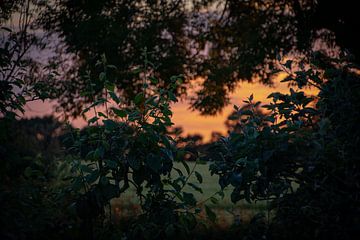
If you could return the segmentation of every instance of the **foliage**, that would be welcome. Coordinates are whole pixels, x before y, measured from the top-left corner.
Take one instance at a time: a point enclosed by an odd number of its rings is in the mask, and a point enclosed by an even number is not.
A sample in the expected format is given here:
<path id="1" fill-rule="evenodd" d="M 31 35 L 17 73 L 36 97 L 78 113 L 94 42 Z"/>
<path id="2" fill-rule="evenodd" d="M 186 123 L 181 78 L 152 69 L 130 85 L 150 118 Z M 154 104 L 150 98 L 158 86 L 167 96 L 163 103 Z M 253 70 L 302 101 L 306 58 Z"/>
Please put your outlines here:
<path id="1" fill-rule="evenodd" d="M 183 190 L 186 185 L 197 191 L 202 192 L 201 188 L 195 183 L 189 182 L 190 176 L 195 173 L 198 182 L 202 183 L 202 177 L 195 169 L 196 163 L 191 170 L 184 160 L 185 151 L 177 148 L 174 140 L 167 132 L 167 128 L 172 125 L 170 103 L 177 101 L 174 92 L 182 80 L 181 76 L 172 77 L 170 86 L 166 88 L 153 88 L 148 82 L 158 80 L 150 74 L 145 51 L 145 65 L 141 70 L 143 74 L 143 90 L 134 97 L 130 106 L 123 104 L 123 99 L 115 94 L 115 88 L 106 72 L 114 66 L 107 64 L 104 56 L 101 64 L 105 70 L 98 75 L 105 83 L 106 89 L 104 94 L 107 98 L 94 99 L 94 103 L 88 106 L 84 111 L 94 110 L 94 116 L 88 120 L 89 127 L 80 132 L 75 132 L 70 140 L 73 145 L 69 150 L 73 157 L 73 170 L 76 174 L 73 179 L 72 189 L 76 192 L 82 192 L 76 204 L 78 216 L 83 220 L 88 233 L 92 227 L 92 221 L 100 216 L 105 216 L 104 208 L 110 205 L 110 200 L 121 196 L 131 185 L 135 187 L 142 211 L 125 234 L 132 239 L 149 239 L 179 236 L 187 236 L 196 225 L 196 215 L 201 211 L 193 194 Z M 185 172 L 173 166 L 174 161 L 181 161 L 185 168 Z M 211 210 L 207 208 L 206 212 L 213 221 L 214 216 Z M 105 112 L 99 111 L 101 104 Z"/>
<path id="2" fill-rule="evenodd" d="M 267 215 L 257 214 L 245 231 L 247 239 L 350 239 L 359 234 L 359 112 L 359 67 L 353 64 L 359 62 L 358 36 L 349 31 L 358 28 L 357 9 L 351 2 L 339 4 L 323 0 L 267 1 L 258 0 L 248 1 L 182 1 L 71 1 L 65 0 L 45 1 L 1 1 L 0 78 L 0 115 L 6 117 L 0 121 L 1 193 L 0 237 L 5 239 L 32 238 L 65 238 L 95 238 L 123 237 L 133 239 L 189 238 L 200 223 L 198 216 L 203 212 L 212 223 L 218 218 L 210 205 L 203 206 L 208 199 L 215 205 L 224 192 L 218 191 L 201 203 L 188 188 L 203 194 L 203 177 L 195 168 L 204 155 L 198 153 L 201 137 L 195 135 L 175 139 L 169 129 L 172 125 L 170 104 L 186 93 L 190 78 L 202 77 L 204 81 L 192 101 L 192 107 L 204 114 L 215 114 L 230 102 L 228 96 L 239 81 L 259 77 L 268 85 L 278 65 L 288 76 L 282 81 L 290 83 L 290 93 L 271 93 L 272 104 L 262 106 L 250 96 L 243 107 L 236 107 L 226 123 L 231 132 L 229 137 L 223 137 L 213 145 L 207 157 L 212 161 L 210 171 L 218 177 L 221 189 L 231 186 L 231 200 L 235 203 L 244 200 L 248 202 L 265 201 L 268 208 Z M 14 119 L 28 101 L 53 98 L 60 95 L 60 106 L 74 116 L 93 114 L 84 130 L 72 130 L 64 137 L 67 155 L 61 157 L 71 163 L 71 167 L 57 159 L 59 124 L 51 118 L 18 121 Z M 130 185 L 134 187 L 141 206 L 141 213 L 120 229 L 114 226 L 110 201 L 129 191 Z M 44 67 L 30 52 L 36 47 L 45 48 L 43 39 L 35 33 L 39 30 L 56 37 L 57 55 Z M 276 59 L 286 52 L 305 58 L 298 63 L 292 60 L 280 64 Z M 301 89 L 310 86 L 320 89 L 318 96 L 307 97 Z M 17 28 L 7 24 L 16 13 L 20 14 Z M 173 162 L 181 162 L 185 170 L 177 169 Z M 234 231 L 245 226 L 234 221 Z M 152 56 L 142 51 L 143 47 L 152 49 Z M 192 169 L 187 165 L 188 160 L 196 161 Z M 69 59 L 73 61 L 68 69 L 66 63 Z M 320 53 L 313 53 L 314 48 L 320 48 Z M 110 66 L 103 54 L 109 58 Z"/>
<path id="3" fill-rule="evenodd" d="M 0 9 L 4 10 L 4 14 L 0 19 L 0 89 L 1 93 L 0 98 L 0 116 L 14 117 L 20 113 L 24 113 L 23 107 L 27 102 L 41 99 L 42 100 L 53 98 L 56 94 L 55 90 L 48 85 L 49 81 L 54 73 L 45 72 L 46 68 L 42 68 L 42 63 L 29 54 L 44 47 L 43 37 L 39 36 L 34 30 L 35 26 L 34 20 L 40 9 L 34 6 L 32 0 L 25 1 L 3 1 Z"/>
<path id="4" fill-rule="evenodd" d="M 28 119 L 17 120 L 5 118 L 0 120 L 0 158 L 1 162 L 0 181 L 0 203 L 1 213 L 0 222 L 1 226 L 0 237 L 3 239 L 43 239 L 49 237 L 56 239 L 67 238 L 67 234 L 76 236 L 75 226 L 77 225 L 73 217 L 72 211 L 69 207 L 71 198 L 63 189 L 68 183 L 62 178 L 68 174 L 67 165 L 58 158 L 61 156 L 61 143 L 60 139 L 62 134 L 61 124 L 50 117 L 42 119 L 38 118 L 27 120 Z"/>
<path id="5" fill-rule="evenodd" d="M 271 112 L 266 116 L 256 113 L 255 108 L 260 102 L 254 103 L 252 96 L 245 102 L 250 105 L 250 109 L 235 107 L 241 131 L 233 131 L 228 138 L 224 138 L 213 146 L 212 153 L 209 157 L 214 161 L 210 168 L 211 173 L 219 175 L 219 183 L 222 188 L 231 185 L 235 187 L 231 194 L 231 198 L 234 203 L 244 198 L 248 202 L 263 200 L 269 201 L 269 211 L 274 210 L 274 217 L 270 231 L 266 235 L 274 235 L 278 239 L 302 239 L 306 238 L 321 239 L 336 239 L 342 236 L 349 238 L 355 234 L 358 228 L 358 216 L 359 209 L 356 203 L 359 190 L 357 184 L 359 175 L 357 143 L 358 145 L 357 124 L 359 117 L 353 110 L 358 105 L 359 91 L 359 76 L 351 70 L 351 65 L 338 66 L 334 63 L 333 67 L 328 69 L 323 73 L 315 68 L 307 70 L 300 69 L 292 74 L 290 64 L 288 68 L 290 75 L 285 81 L 295 81 L 300 88 L 310 83 L 319 88 L 320 92 L 317 98 L 316 108 L 311 107 L 315 99 L 305 96 L 303 92 L 290 89 L 290 94 L 272 93 L 269 97 L 274 101 L 269 105 L 262 106 Z M 319 80 L 324 79 L 324 83 Z"/>
<path id="6" fill-rule="evenodd" d="M 348 49 L 356 57 L 359 51 L 357 36 L 352 35 L 352 29 L 358 29 L 357 10 L 355 3 L 351 1 L 329 3 L 325 0 L 280 0 L 222 1 L 218 0 L 136 1 L 119 1 L 111 0 L 101 1 L 57 0 L 48 2 L 38 20 L 41 26 L 49 35 L 57 37 L 59 42 L 56 56 L 52 60 L 54 68 L 60 70 L 55 84 L 60 94 L 60 108 L 73 115 L 79 115 L 85 104 L 92 100 L 80 94 L 87 85 L 84 75 L 89 68 L 94 79 L 102 70 L 94 66 L 104 52 L 117 69 L 113 74 L 113 82 L 123 94 L 125 100 L 131 101 L 141 88 L 140 76 L 132 71 L 142 64 L 139 58 L 142 49 L 146 47 L 154 52 L 151 61 L 157 64 L 154 74 L 158 80 L 157 87 L 163 87 L 172 83 L 169 80 L 172 75 L 184 74 L 184 81 L 175 92 L 177 96 L 184 96 L 193 79 L 205 79 L 191 100 L 192 109 L 208 115 L 219 113 L 229 103 L 229 95 L 240 81 L 253 81 L 255 78 L 266 84 L 272 84 L 273 71 L 277 68 L 276 59 L 279 54 L 290 53 L 291 56 L 309 56 L 314 47 L 320 50 L 328 57 L 337 56 L 339 52 Z M 101 94 L 103 86 L 99 83 L 94 93 Z M 61 69 L 71 61 L 70 68 Z"/>

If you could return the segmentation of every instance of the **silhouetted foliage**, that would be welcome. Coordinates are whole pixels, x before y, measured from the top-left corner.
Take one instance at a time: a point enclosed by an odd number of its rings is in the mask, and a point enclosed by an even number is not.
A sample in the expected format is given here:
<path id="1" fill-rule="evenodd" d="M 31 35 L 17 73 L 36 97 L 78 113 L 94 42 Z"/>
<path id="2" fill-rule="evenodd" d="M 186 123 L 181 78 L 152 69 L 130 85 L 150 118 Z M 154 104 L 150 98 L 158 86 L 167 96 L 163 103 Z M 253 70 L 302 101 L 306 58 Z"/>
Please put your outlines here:
<path id="1" fill-rule="evenodd" d="M 267 217 L 269 223 L 265 235 L 272 236 L 276 239 L 337 239 L 342 237 L 352 239 L 359 234 L 359 215 L 360 209 L 358 203 L 360 174 L 358 144 L 359 144 L 358 131 L 359 114 L 355 111 L 359 106 L 359 75 L 351 70 L 352 65 L 337 66 L 335 62 L 332 68 L 328 68 L 321 75 L 323 81 L 319 82 L 318 71 L 311 69 L 305 72 L 297 71 L 294 78 L 300 88 L 308 83 L 316 81 L 316 86 L 320 89 L 315 110 L 310 104 L 315 99 L 305 96 L 303 92 L 290 89 L 290 94 L 272 93 L 269 97 L 274 101 L 269 105 L 263 106 L 272 112 L 269 116 L 259 115 L 255 110 L 252 96 L 248 99 L 251 109 L 237 109 L 238 121 L 241 131 L 233 131 L 228 138 L 223 138 L 214 146 L 209 157 L 214 160 L 210 170 L 220 176 L 219 183 L 222 188 L 231 185 L 235 188 L 231 194 L 231 198 L 234 203 L 244 199 L 249 202 L 260 200 L 270 200 L 269 211 L 274 210 L 274 216 L 272 220 Z"/>
<path id="2" fill-rule="evenodd" d="M 69 174 L 62 158 L 61 143 L 59 139 L 63 133 L 61 124 L 52 117 L 46 117 L 44 118 L 38 118 L 18 120 L 4 118 L 0 119 L 0 207 L 1 211 L 0 222 L 1 227 L 0 236 L 3 239 L 44 239 L 50 237 L 57 239 L 65 238 L 67 233 L 71 232 L 71 236 L 76 237 L 76 233 L 70 229 L 76 226 L 76 222 L 72 216 L 70 206 L 69 197 L 63 189 L 68 183 L 61 178 Z"/>
<path id="3" fill-rule="evenodd" d="M 200 224 L 199 217 L 202 213 L 212 222 L 216 222 L 217 215 L 205 202 L 210 201 L 216 205 L 219 197 L 224 197 L 224 189 L 230 186 L 232 203 L 266 201 L 267 214 L 258 213 L 247 226 L 236 220 L 230 232 L 242 232 L 245 239 L 351 239 L 359 235 L 360 224 L 359 114 L 360 90 L 359 79 L 359 37 L 352 32 L 359 27 L 356 3 L 348 1 L 339 3 L 322 0 L 276 0 L 224 1 L 215 0 L 139 1 L 95 0 L 1 1 L 0 78 L 0 142 L 0 227 L 0 239 L 81 238 L 174 239 L 189 238 Z M 257 78 L 265 84 L 272 84 L 272 75 L 280 71 L 288 74 L 284 81 L 292 87 L 288 94 L 275 92 L 269 95 L 271 103 L 263 106 L 250 96 L 242 107 L 235 106 L 226 124 L 229 129 L 229 137 L 213 132 L 210 152 L 199 135 L 181 136 L 181 128 L 171 129 L 171 105 L 184 95 L 191 79 L 203 78 L 203 85 L 192 98 L 191 107 L 205 114 L 215 114 L 229 103 L 229 94 L 240 81 L 252 81 Z M 48 99 L 58 97 L 60 108 L 67 115 L 78 116 L 93 111 L 87 127 L 81 130 L 71 128 L 65 135 L 55 118 L 16 120 L 16 113 L 23 112 L 25 103 L 37 99 Z M 134 188 L 141 210 L 120 228 L 114 224 L 110 202 L 130 191 L 130 185 Z M 210 172 L 219 176 L 220 190 L 200 203 L 190 189 L 203 195 L 203 177 L 195 168 L 204 159 L 211 161 Z M 36 33 L 43 30 L 53 39 L 56 51 L 44 69 L 29 52 L 32 47 L 44 48 L 44 42 Z M 311 86 L 319 89 L 318 96 L 306 96 L 302 89 Z M 5 25 L 19 11 L 19 28 Z M 60 139 L 64 143 L 66 155 L 60 154 Z M 196 161 L 191 170 L 186 160 Z M 183 169 L 176 168 L 174 162 L 181 162 Z"/>
<path id="4" fill-rule="evenodd" d="M 349 1 L 339 4 L 335 2 L 304 0 L 284 1 L 264 1 L 260 0 L 244 1 L 120 1 L 51 1 L 40 18 L 43 27 L 61 39 L 59 58 L 54 58 L 54 67 L 63 62 L 65 54 L 71 57 L 72 66 L 61 74 L 57 86 L 61 93 L 61 107 L 75 115 L 81 112 L 81 102 L 92 101 L 79 94 L 89 85 L 83 77 L 89 69 L 94 77 L 100 70 L 94 66 L 104 52 L 110 63 L 118 67 L 112 74 L 112 80 L 127 99 L 131 99 L 140 89 L 140 76 L 133 71 L 142 61 L 139 57 L 144 47 L 153 52 L 150 60 L 158 65 L 155 74 L 159 81 L 156 85 L 160 87 L 169 84 L 168 80 L 171 75 L 186 74 L 185 82 L 176 90 L 178 95 L 184 94 L 190 80 L 200 76 L 205 79 L 201 89 L 197 91 L 192 100 L 192 108 L 198 110 L 203 114 L 215 114 L 229 103 L 229 94 L 240 80 L 253 81 L 254 76 L 267 84 L 271 84 L 271 77 L 276 67 L 277 56 L 282 53 L 308 56 L 315 47 L 330 56 L 338 54 L 335 47 L 340 46 L 342 51 L 348 49 L 355 57 L 358 53 L 357 36 L 353 35 L 351 29 L 358 28 L 357 12 L 353 2 Z M 99 94 L 104 83 L 100 79 L 95 88 Z"/>

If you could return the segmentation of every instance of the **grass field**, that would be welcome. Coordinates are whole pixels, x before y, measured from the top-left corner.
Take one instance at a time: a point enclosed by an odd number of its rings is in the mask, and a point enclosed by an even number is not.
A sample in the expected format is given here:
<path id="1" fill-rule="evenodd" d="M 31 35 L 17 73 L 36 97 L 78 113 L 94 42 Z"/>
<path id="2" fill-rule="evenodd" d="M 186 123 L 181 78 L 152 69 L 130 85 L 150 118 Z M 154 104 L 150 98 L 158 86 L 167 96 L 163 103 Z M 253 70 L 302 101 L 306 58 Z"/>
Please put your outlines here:
<path id="1" fill-rule="evenodd" d="M 226 196 L 222 199 L 217 197 L 219 200 L 218 204 L 214 204 L 207 200 L 204 204 L 211 206 L 213 210 L 217 215 L 217 224 L 220 226 L 229 226 L 234 220 L 242 222 L 248 222 L 251 218 L 253 216 L 258 213 L 266 210 L 266 203 L 261 202 L 250 204 L 244 201 L 241 201 L 234 205 L 230 200 L 231 186 L 224 190 Z M 185 191 L 193 193 L 197 200 L 200 202 L 204 201 L 221 189 L 218 183 L 218 176 L 211 176 L 209 170 L 209 164 L 196 164 L 195 169 L 203 176 L 203 183 L 199 186 L 203 189 L 203 194 L 196 191 L 189 186 L 184 188 Z M 115 218 L 122 218 L 130 217 L 140 211 L 140 209 L 134 188 L 131 188 L 119 198 L 112 201 L 112 209 Z M 185 169 L 181 163 L 176 163 L 175 167 L 179 168 L 185 173 L 186 173 Z M 194 174 L 190 177 L 189 182 L 198 183 Z M 191 162 L 188 164 L 191 170 L 195 163 Z M 176 172 L 173 176 L 177 176 Z M 203 212 L 200 216 L 204 215 Z"/>

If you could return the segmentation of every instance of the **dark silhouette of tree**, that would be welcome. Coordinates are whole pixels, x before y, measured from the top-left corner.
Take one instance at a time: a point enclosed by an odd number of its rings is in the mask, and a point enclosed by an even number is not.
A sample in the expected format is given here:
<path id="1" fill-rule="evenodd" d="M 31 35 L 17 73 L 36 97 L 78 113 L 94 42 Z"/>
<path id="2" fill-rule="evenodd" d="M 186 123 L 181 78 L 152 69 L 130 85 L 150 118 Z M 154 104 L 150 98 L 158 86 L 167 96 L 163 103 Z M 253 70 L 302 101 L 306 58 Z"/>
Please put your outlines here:
<path id="1" fill-rule="evenodd" d="M 253 113 L 260 117 L 264 118 L 267 116 L 266 114 L 261 107 L 259 102 L 259 104 L 255 106 L 247 104 L 244 106 L 238 111 L 234 110 L 233 112 L 229 114 L 225 122 L 225 125 L 229 133 L 230 132 L 239 133 L 243 131 L 242 127 L 242 122 L 246 122 L 246 116 L 240 114 L 241 110 L 242 111 L 252 110 Z"/>
<path id="2" fill-rule="evenodd" d="M 62 58 L 68 53 L 72 57 L 73 65 L 62 74 L 56 84 L 61 95 L 60 99 L 61 107 L 74 115 L 79 115 L 83 103 L 92 100 L 80 95 L 90 88 L 89 80 L 83 76 L 90 71 L 94 92 L 98 94 L 104 83 L 98 76 L 100 70 L 95 65 L 104 53 L 110 63 L 118 68 L 112 70 L 112 80 L 123 93 L 125 99 L 130 99 L 138 92 L 141 85 L 141 77 L 135 69 L 143 62 L 142 52 L 145 47 L 150 52 L 146 60 L 156 64 L 155 75 L 161 80 L 153 84 L 161 86 L 168 84 L 171 75 L 185 74 L 185 81 L 178 91 L 178 95 L 185 94 L 189 80 L 200 76 L 205 79 L 202 88 L 196 92 L 191 104 L 192 109 L 198 110 L 203 114 L 216 114 L 229 103 L 229 93 L 234 90 L 239 81 L 251 81 L 256 77 L 266 84 L 271 84 L 271 77 L 277 65 L 277 55 L 282 54 L 300 54 L 308 57 L 307 64 L 314 48 L 320 49 L 326 57 L 333 57 L 342 52 L 351 52 L 356 62 L 359 49 L 357 45 L 358 39 L 351 31 L 358 28 L 357 9 L 352 0 L 339 3 L 322 0 L 287 0 L 217 1 L 213 0 L 205 1 L 117 1 L 113 0 L 99 1 L 77 1 L 62 0 L 50 2 L 39 21 L 49 33 L 53 33 L 61 38 L 61 54 L 53 62 L 54 66 L 63 66 Z M 336 51 L 336 46 L 340 47 L 340 52 Z"/>
<path id="3" fill-rule="evenodd" d="M 0 115 L 3 116 L 5 115 L 13 117 L 17 112 L 24 112 L 23 106 L 30 101 L 49 98 L 56 96 L 49 84 L 50 74 L 38 58 L 31 54 L 35 52 L 40 52 L 44 47 L 44 36 L 38 33 L 35 21 L 39 13 L 40 7 L 34 5 L 34 0 L 14 1 L 5 0 L 0 3 L 1 10 L 0 13 L 0 89 L 1 93 L 0 98 Z"/>
<path id="4" fill-rule="evenodd" d="M 150 67 L 154 67 L 149 62 L 156 63 L 156 77 L 161 80 L 156 84 L 161 87 L 170 83 L 170 77 L 185 72 L 185 67 L 190 51 L 186 48 L 187 40 L 183 29 L 186 23 L 185 6 L 185 1 L 117 1 L 113 0 L 99 1 L 75 1 L 55 1 L 49 4 L 40 20 L 44 28 L 50 32 L 58 34 L 65 46 L 65 53 L 72 54 L 76 56 L 73 60 L 74 66 L 61 77 L 64 81 L 60 81 L 58 87 L 63 93 L 60 97 L 61 107 L 77 116 L 80 112 L 82 106 L 78 104 L 79 98 L 88 101 L 92 100 L 79 96 L 83 91 L 90 91 L 90 82 L 85 76 L 89 70 L 93 85 L 93 90 L 98 94 L 105 84 L 98 76 L 100 70 L 96 64 L 104 53 L 109 64 L 115 65 L 118 69 L 112 69 L 110 78 L 122 92 L 126 99 L 131 99 L 140 91 L 142 84 L 142 78 L 136 70 L 145 62 Z M 149 53 L 146 60 L 142 57 L 144 48 L 148 49 Z M 54 65 L 60 66 L 60 59 L 54 59 Z"/>

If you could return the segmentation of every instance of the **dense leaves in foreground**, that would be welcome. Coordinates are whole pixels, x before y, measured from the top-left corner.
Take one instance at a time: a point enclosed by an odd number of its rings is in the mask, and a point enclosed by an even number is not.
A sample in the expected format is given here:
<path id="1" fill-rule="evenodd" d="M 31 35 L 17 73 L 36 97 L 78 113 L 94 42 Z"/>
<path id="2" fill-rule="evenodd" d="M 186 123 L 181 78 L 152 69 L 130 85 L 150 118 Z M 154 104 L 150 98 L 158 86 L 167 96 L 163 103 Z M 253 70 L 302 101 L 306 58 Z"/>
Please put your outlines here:
<path id="1" fill-rule="evenodd" d="M 74 192 L 80 193 L 76 206 L 77 213 L 83 222 L 83 232 L 92 238 L 93 220 L 101 216 L 106 216 L 104 211 L 106 206 L 110 207 L 110 200 L 119 197 L 129 189 L 130 185 L 135 189 L 142 211 L 124 233 L 129 239 L 150 239 L 180 237 L 185 238 L 196 226 L 196 216 L 201 211 L 193 194 L 184 190 L 184 186 L 189 186 L 197 191 L 202 192 L 201 188 L 195 183 L 189 181 L 191 175 L 195 174 L 198 182 L 202 181 L 201 175 L 193 169 L 184 161 L 186 152 L 176 147 L 176 142 L 167 132 L 167 128 L 172 125 L 170 103 L 177 101 L 174 92 L 177 86 L 182 80 L 181 76 L 171 78 L 172 84 L 167 88 L 158 89 L 150 87 L 149 81 L 158 81 L 150 75 L 146 59 L 143 70 L 143 91 L 135 96 L 131 105 L 124 106 L 122 99 L 115 94 L 113 84 L 108 79 L 107 70 L 113 66 L 107 64 L 104 56 L 103 63 L 104 71 L 98 76 L 105 81 L 105 98 L 96 99 L 85 111 L 94 111 L 94 116 L 88 120 L 89 127 L 80 132 L 75 132 L 68 140 L 70 144 L 69 153 L 73 156 L 72 170 L 74 174 L 72 181 L 72 188 Z M 174 168 L 174 162 L 182 162 L 185 170 Z M 100 105 L 106 106 L 103 113 L 97 109 Z M 212 210 L 206 208 L 207 214 L 213 218 Z M 109 213 L 110 221 L 111 225 L 111 213 Z"/>
<path id="2" fill-rule="evenodd" d="M 231 194 L 231 200 L 235 203 L 243 199 L 249 202 L 265 200 L 269 203 L 268 210 L 274 213 L 267 216 L 268 225 L 264 235 L 276 239 L 337 239 L 342 238 L 351 239 L 359 234 L 360 211 L 359 200 L 359 125 L 359 113 L 354 109 L 359 109 L 360 91 L 359 75 L 353 71 L 352 66 L 346 64 L 340 67 L 332 67 L 323 72 L 312 70 L 291 72 L 292 61 L 283 65 L 288 68 L 290 75 L 283 81 L 295 81 L 300 88 L 310 83 L 320 89 L 317 98 L 306 97 L 303 92 L 290 89 L 290 94 L 272 93 L 269 97 L 274 101 L 269 105 L 262 106 L 270 111 L 269 115 L 261 115 L 256 109 L 260 103 L 254 102 L 252 95 L 246 102 L 249 106 L 242 108 L 235 107 L 236 113 L 232 117 L 238 120 L 239 127 L 227 137 L 215 144 L 209 157 L 214 161 L 210 168 L 212 173 L 220 176 L 219 183 L 223 188 L 231 184 L 234 188 Z"/>
<path id="3" fill-rule="evenodd" d="M 2 163 L 5 171 L 1 173 L 1 224 L 4 230 L 0 236 L 6 239 L 38 239 L 43 237 L 101 239 L 112 237 L 128 239 L 181 239 L 194 237 L 203 221 L 199 216 L 204 213 L 210 221 L 215 222 L 217 215 L 205 201 L 198 202 L 193 192 L 203 193 L 201 186 L 203 178 L 196 170 L 199 154 L 181 146 L 171 135 L 168 130 L 172 125 L 170 104 L 177 101 L 175 90 L 182 81 L 182 76 L 171 77 L 169 86 L 160 89 L 150 83 L 158 81 L 144 51 L 144 66 L 135 70 L 142 78 L 142 91 L 135 95 L 129 105 L 119 96 L 108 72 L 117 68 L 107 63 L 105 56 L 96 66 L 103 69 L 94 82 L 91 74 L 85 75 L 90 86 L 83 94 L 92 99 L 92 103 L 83 110 L 83 115 L 93 112 L 86 129 L 80 130 L 70 128 L 62 137 L 66 152 L 58 163 L 51 152 L 50 135 L 59 136 L 57 132 L 59 125 L 51 119 L 40 124 L 36 131 L 27 137 L 36 139 L 32 146 L 22 146 L 21 138 L 17 138 L 22 132 L 10 131 L 14 128 L 10 115 L 2 120 L 1 145 L 1 157 L 5 159 Z M 228 231 L 241 230 L 245 239 L 350 239 L 359 234 L 359 126 L 359 113 L 354 110 L 359 109 L 360 92 L 359 75 L 355 67 L 345 61 L 315 62 L 308 69 L 289 60 L 282 64 L 283 69 L 289 75 L 283 80 L 293 86 L 288 94 L 274 92 L 269 97 L 273 102 L 263 106 L 250 95 L 244 107 L 234 106 L 235 112 L 231 115 L 232 131 L 213 145 L 209 152 L 201 154 L 201 159 L 210 160 L 210 172 L 219 176 L 219 186 L 222 190 L 213 194 L 209 199 L 215 205 L 218 197 L 223 197 L 225 188 L 231 186 L 231 199 L 234 204 L 244 199 L 248 202 L 264 201 L 268 204 L 267 215 L 256 215 L 249 226 L 236 224 Z M 122 198 L 131 187 L 135 190 L 141 210 L 131 220 L 127 219 L 125 227 L 116 225 L 112 219 L 111 199 Z M 318 96 L 306 96 L 300 89 L 310 85 L 319 89 Z M 101 97 L 97 97 L 93 92 L 99 80 L 104 87 Z M 191 169 L 185 160 L 190 158 L 196 162 Z M 183 163 L 183 169 L 176 168 L 174 162 Z M 37 147 L 43 155 L 35 155 Z M 14 105 L 15 110 L 21 110 L 21 106 Z M 326 71 L 320 70 L 326 64 Z M 320 69 L 315 63 L 323 65 Z"/>

